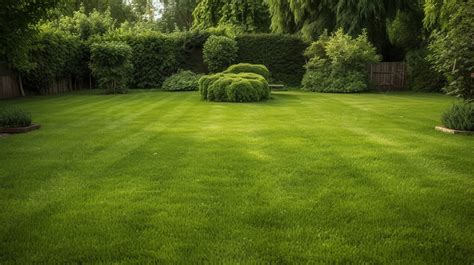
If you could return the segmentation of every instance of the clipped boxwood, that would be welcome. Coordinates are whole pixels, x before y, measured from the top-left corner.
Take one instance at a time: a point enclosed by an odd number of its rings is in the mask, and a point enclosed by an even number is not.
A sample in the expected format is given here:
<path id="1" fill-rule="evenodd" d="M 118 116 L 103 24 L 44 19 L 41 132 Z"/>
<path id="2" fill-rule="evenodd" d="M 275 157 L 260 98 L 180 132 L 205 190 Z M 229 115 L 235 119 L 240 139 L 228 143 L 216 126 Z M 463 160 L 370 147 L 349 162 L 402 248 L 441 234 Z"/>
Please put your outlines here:
<path id="1" fill-rule="evenodd" d="M 209 70 L 212 72 L 217 72 L 222 71 L 234 62 L 237 57 L 237 53 L 238 49 L 236 41 L 228 37 L 222 36 L 210 36 L 204 45 L 203 50 L 203 55 L 204 61 L 207 65 Z"/>
<path id="2" fill-rule="evenodd" d="M 180 71 L 177 73 L 171 76 L 164 81 L 162 88 L 163 90 L 172 91 L 195 91 L 199 89 L 199 87 L 198 82 L 201 75 L 196 74 L 191 71 L 187 70 L 183 70 L 185 71 Z"/>
<path id="3" fill-rule="evenodd" d="M 4 108 L 0 109 L 0 128 L 6 128 L 25 127 L 30 126 L 32 122 L 31 114 L 23 110 L 13 107 L 7 107 L 9 108 Z"/>
<path id="4" fill-rule="evenodd" d="M 265 65 L 257 64 L 244 63 L 240 63 L 240 64 L 231 65 L 224 73 L 236 73 L 234 74 L 242 73 L 253 73 L 258 74 L 262 76 L 268 81 L 270 77 L 270 73 L 266 66 Z"/>
<path id="5" fill-rule="evenodd" d="M 240 73 L 236 74 L 232 73 L 218 73 L 211 75 L 207 75 L 200 78 L 199 83 L 199 87 L 202 98 L 209 101 L 230 102 L 254 102 L 264 100 L 270 98 L 270 91 L 268 83 L 264 77 L 260 75 L 252 73 Z"/>
<path id="6" fill-rule="evenodd" d="M 460 102 L 455 104 L 447 111 L 446 111 L 442 117 L 442 124 L 447 128 L 458 130 L 474 131 L 474 103 Z"/>

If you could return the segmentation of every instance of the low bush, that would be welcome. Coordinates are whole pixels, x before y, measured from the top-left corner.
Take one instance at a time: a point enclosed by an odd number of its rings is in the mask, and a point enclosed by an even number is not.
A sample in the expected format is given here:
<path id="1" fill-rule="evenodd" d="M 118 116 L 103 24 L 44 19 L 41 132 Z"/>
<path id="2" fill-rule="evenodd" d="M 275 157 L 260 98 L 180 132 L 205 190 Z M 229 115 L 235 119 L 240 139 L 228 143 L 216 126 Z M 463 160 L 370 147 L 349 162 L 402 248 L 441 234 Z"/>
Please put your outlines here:
<path id="1" fill-rule="evenodd" d="M 447 111 L 443 114 L 442 118 L 442 122 L 443 126 L 447 127 L 447 128 L 459 130 L 474 131 L 474 103 L 460 102 L 455 104 Z"/>
<path id="2" fill-rule="evenodd" d="M 232 73 L 218 73 L 211 75 L 207 75 L 200 78 L 199 83 L 199 87 L 202 98 L 209 101 L 232 102 L 253 102 L 270 98 L 270 91 L 268 83 L 264 77 L 258 74 L 250 73 L 240 73 L 236 74 Z"/>
<path id="3" fill-rule="evenodd" d="M 407 65 L 408 85 L 411 90 L 419 91 L 434 92 L 440 92 L 445 84 L 445 79 L 441 74 L 434 70 L 430 63 L 428 62 L 426 58 L 428 54 L 428 49 L 420 49 L 418 50 L 409 51 L 406 55 L 405 60 Z"/>
<path id="4" fill-rule="evenodd" d="M 302 83 L 304 89 L 309 91 L 342 93 L 361 92 L 369 89 L 367 73 L 367 67 L 370 63 L 374 63 L 380 61 L 380 56 L 376 54 L 375 47 L 368 41 L 366 33 L 361 34 L 356 39 L 344 33 L 343 30 L 339 30 L 330 37 L 324 35 L 310 46 L 304 54 L 312 57 L 305 66 L 307 70 Z"/>
<path id="5" fill-rule="evenodd" d="M 4 108 L 0 109 L 0 127 L 6 128 L 19 127 L 25 127 L 31 125 L 32 120 L 31 115 L 31 114 L 20 109 L 12 107 L 7 107 L 9 108 Z"/>
<path id="6" fill-rule="evenodd" d="M 240 63 L 240 64 L 231 65 L 224 73 L 236 73 L 234 74 L 243 73 L 253 73 L 258 74 L 262 76 L 268 81 L 270 78 L 270 73 L 266 66 L 259 64 Z"/>
<path id="7" fill-rule="evenodd" d="M 130 81 L 132 76 L 133 66 L 131 62 L 131 57 L 132 51 L 130 46 L 123 42 L 109 41 L 111 42 L 102 42 L 91 44 L 91 58 L 90 67 L 93 75 L 97 78 L 100 88 L 106 89 L 107 92 L 112 93 L 125 93 L 128 88 L 128 84 Z"/>
<path id="8" fill-rule="evenodd" d="M 196 74 L 191 71 L 187 70 L 183 70 L 185 71 L 180 71 L 177 73 L 171 76 L 164 81 L 162 88 L 163 90 L 172 91 L 194 91 L 199 89 L 199 87 L 198 82 L 201 75 Z"/>
<path id="9" fill-rule="evenodd" d="M 234 62 L 237 57 L 237 53 L 238 49 L 236 41 L 230 38 L 223 36 L 210 36 L 204 45 L 203 50 L 203 55 L 204 61 L 207 65 L 209 70 L 212 72 L 219 72 L 225 69 Z"/>

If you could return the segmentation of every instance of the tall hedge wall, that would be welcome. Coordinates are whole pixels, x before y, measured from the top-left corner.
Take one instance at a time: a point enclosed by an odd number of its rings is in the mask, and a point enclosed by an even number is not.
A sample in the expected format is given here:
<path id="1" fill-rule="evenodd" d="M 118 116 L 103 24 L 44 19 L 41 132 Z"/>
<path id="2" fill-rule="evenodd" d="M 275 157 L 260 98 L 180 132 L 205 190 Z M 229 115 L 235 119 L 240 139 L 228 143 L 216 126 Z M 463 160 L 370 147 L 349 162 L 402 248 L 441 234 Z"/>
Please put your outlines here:
<path id="1" fill-rule="evenodd" d="M 293 35 L 271 34 L 244 34 L 236 37 L 239 49 L 237 62 L 243 63 L 262 64 L 268 67 L 274 80 L 282 82 L 291 85 L 299 85 L 305 72 L 304 66 L 305 60 L 303 53 L 308 45 L 300 38 Z"/>

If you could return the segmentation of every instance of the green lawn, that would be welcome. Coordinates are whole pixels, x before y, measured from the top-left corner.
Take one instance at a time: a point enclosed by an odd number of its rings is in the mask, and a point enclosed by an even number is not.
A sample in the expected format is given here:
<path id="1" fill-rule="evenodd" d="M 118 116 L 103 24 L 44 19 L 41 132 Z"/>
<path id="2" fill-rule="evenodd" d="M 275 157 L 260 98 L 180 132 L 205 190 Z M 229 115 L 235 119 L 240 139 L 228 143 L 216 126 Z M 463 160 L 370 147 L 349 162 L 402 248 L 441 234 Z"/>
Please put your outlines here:
<path id="1" fill-rule="evenodd" d="M 286 263 L 322 262 L 326 263 L 473 264 L 474 257 L 474 137 L 443 134 L 434 130 L 441 114 L 455 99 L 437 94 L 392 93 L 384 94 L 323 94 L 294 91 L 274 93 L 272 101 L 250 104 L 214 103 L 201 101 L 197 93 L 176 93 L 136 91 L 126 95 L 103 95 L 87 92 L 4 101 L 0 103 L 18 105 L 34 114 L 34 121 L 43 125 L 39 131 L 0 139 L 0 262 L 106 262 L 143 263 L 154 260 L 159 262 Z"/>

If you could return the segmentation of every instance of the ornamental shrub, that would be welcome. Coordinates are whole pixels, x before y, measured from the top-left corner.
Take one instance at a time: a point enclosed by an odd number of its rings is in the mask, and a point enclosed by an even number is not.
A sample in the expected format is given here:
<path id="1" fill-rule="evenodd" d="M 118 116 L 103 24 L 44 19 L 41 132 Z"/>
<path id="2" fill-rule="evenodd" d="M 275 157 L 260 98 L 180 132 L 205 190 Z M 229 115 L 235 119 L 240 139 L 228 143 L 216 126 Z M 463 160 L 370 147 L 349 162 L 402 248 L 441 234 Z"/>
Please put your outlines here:
<path id="1" fill-rule="evenodd" d="M 172 91 L 194 91 L 199 89 L 198 80 L 199 82 L 200 75 L 196 74 L 191 71 L 187 70 L 183 70 L 185 71 L 180 71 L 177 73 L 167 78 L 164 82 L 162 88 L 163 90 Z"/>
<path id="2" fill-rule="evenodd" d="M 411 50 L 406 55 L 405 59 L 407 66 L 407 73 L 408 85 L 411 90 L 419 91 L 434 92 L 440 92 L 445 83 L 445 78 L 439 73 L 435 71 L 430 63 L 426 59 L 429 52 L 427 49 Z"/>
<path id="3" fill-rule="evenodd" d="M 443 126 L 447 127 L 447 128 L 459 130 L 474 131 L 474 103 L 460 102 L 455 104 L 447 111 L 446 111 L 442 117 L 442 122 Z"/>
<path id="4" fill-rule="evenodd" d="M 299 37 L 295 35 L 279 34 L 245 34 L 235 37 L 239 47 L 238 52 L 237 62 L 242 62 L 265 65 L 271 73 L 272 77 L 275 81 L 294 86 L 299 86 L 305 71 L 304 67 L 305 61 L 303 54 L 308 45 Z"/>
<path id="5" fill-rule="evenodd" d="M 133 68 L 131 61 L 130 62 L 132 53 L 131 47 L 123 42 L 110 41 L 108 42 L 102 42 L 91 44 L 91 58 L 90 67 L 93 75 L 97 78 L 100 88 L 106 89 L 107 93 L 126 93 L 128 86 L 128 84 L 131 79 Z"/>
<path id="6" fill-rule="evenodd" d="M 234 74 L 243 73 L 253 73 L 258 74 L 262 76 L 268 81 L 270 78 L 270 73 L 266 66 L 259 64 L 240 63 L 240 64 L 231 65 L 224 73 L 236 73 Z"/>
<path id="7" fill-rule="evenodd" d="M 268 83 L 264 77 L 260 75 L 252 73 L 240 73 L 236 74 L 232 73 L 216 73 L 218 74 L 207 75 L 200 78 L 199 83 L 199 87 L 202 98 L 209 101 L 232 102 L 253 102 L 270 98 L 270 91 Z"/>
<path id="8" fill-rule="evenodd" d="M 380 56 L 376 54 L 375 48 L 368 40 L 365 32 L 355 38 L 345 33 L 341 29 L 328 38 L 324 35 L 321 39 L 312 44 L 305 53 L 308 56 L 313 56 L 305 66 L 307 70 L 302 83 L 305 90 L 311 91 L 345 93 L 366 91 L 369 87 L 367 73 L 367 65 L 380 61 Z"/>
<path id="9" fill-rule="evenodd" d="M 8 108 L 4 108 L 0 109 L 0 127 L 6 128 L 17 127 L 25 127 L 31 125 L 32 120 L 31 115 L 31 114 L 20 109 L 13 107 L 6 107 Z"/>
<path id="10" fill-rule="evenodd" d="M 458 1 L 455 11 L 451 14 L 447 25 L 440 31 L 435 31 L 432 35 L 432 41 L 429 46 L 430 54 L 427 58 L 433 64 L 434 68 L 446 78 L 448 82 L 444 90 L 449 94 L 462 98 L 467 101 L 474 101 L 474 79 L 471 75 L 474 71 L 474 47 L 473 43 L 474 37 L 474 1 Z"/>
<path id="11" fill-rule="evenodd" d="M 236 41 L 230 38 L 222 36 L 210 36 L 204 45 L 203 50 L 203 55 L 204 61 L 207 65 L 209 70 L 212 72 L 217 72 L 222 71 L 234 62 L 237 57 L 237 53 L 238 49 Z"/>

